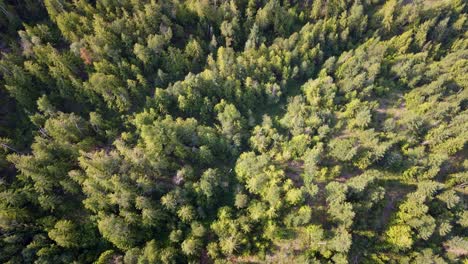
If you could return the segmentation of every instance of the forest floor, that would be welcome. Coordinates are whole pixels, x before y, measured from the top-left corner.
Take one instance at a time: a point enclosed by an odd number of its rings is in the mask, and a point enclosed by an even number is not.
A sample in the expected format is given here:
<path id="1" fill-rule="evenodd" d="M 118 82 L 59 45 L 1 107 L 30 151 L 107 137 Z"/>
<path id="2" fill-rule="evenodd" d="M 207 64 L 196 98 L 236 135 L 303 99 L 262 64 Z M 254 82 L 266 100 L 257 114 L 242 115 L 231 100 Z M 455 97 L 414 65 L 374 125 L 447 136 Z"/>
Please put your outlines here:
<path id="1" fill-rule="evenodd" d="M 384 231 L 390 222 L 393 215 L 396 212 L 399 205 L 405 198 L 407 194 L 415 190 L 415 186 L 401 183 L 400 175 L 394 174 L 387 174 L 384 179 L 379 179 L 382 181 L 378 184 L 381 186 L 385 186 L 385 191 L 384 206 L 383 206 L 380 218 L 378 222 L 377 230 Z"/>
<path id="2" fill-rule="evenodd" d="M 407 194 L 414 190 L 414 185 L 401 184 L 401 175 L 389 173 L 382 178 L 378 180 L 380 186 L 385 186 L 386 192 L 380 208 L 380 212 L 375 219 L 377 233 L 368 234 L 365 230 L 357 231 L 354 239 L 359 240 L 364 243 L 371 241 L 378 242 L 381 238 L 387 228 L 399 206 L 404 200 Z M 303 242 L 308 240 L 303 235 L 303 230 L 299 228 L 281 230 L 274 242 L 273 250 L 266 255 L 264 259 L 257 256 L 250 255 L 234 257 L 230 260 L 234 263 L 293 263 L 295 258 L 310 247 Z M 345 184 L 348 180 L 361 174 L 363 172 L 356 168 L 343 168 L 339 176 L 333 179 L 324 179 L 313 182 L 318 188 L 317 193 L 312 197 L 307 197 L 305 203 L 313 208 L 312 224 L 319 224 L 326 228 L 327 221 L 326 220 L 327 211 L 326 192 L 325 187 L 331 181 L 336 181 Z M 378 101 L 378 105 L 374 113 L 376 120 L 380 123 L 391 117 L 395 120 L 401 119 L 405 115 L 406 109 L 405 100 L 402 91 L 396 91 L 385 97 L 381 97 Z M 304 170 L 304 162 L 301 160 L 293 160 L 280 164 L 287 178 L 291 179 L 297 189 L 304 186 L 303 176 Z M 257 112 L 255 118 L 262 118 L 263 114 L 267 114 L 274 118 L 280 116 L 286 111 L 286 99 L 278 102 L 279 107 L 272 108 L 265 105 L 264 111 Z M 300 93 L 300 82 L 289 83 L 286 90 L 287 96 L 282 98 L 289 98 Z M 355 252 L 352 263 L 358 263 L 363 252 Z M 338 137 L 346 137 L 353 136 L 351 131 L 344 129 Z"/>

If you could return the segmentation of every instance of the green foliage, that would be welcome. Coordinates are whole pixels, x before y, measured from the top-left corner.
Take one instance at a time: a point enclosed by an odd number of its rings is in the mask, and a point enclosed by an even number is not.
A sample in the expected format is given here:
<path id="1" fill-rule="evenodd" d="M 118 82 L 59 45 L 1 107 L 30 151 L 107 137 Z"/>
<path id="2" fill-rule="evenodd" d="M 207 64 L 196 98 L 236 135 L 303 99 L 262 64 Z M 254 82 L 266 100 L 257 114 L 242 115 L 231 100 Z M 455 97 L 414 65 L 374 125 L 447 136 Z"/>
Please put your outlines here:
<path id="1" fill-rule="evenodd" d="M 387 232 L 386 234 L 388 237 L 387 241 L 399 249 L 406 249 L 411 248 L 411 247 L 413 243 L 411 231 L 410 227 L 402 225 L 395 225 L 397 226 L 392 226 Z"/>
<path id="2" fill-rule="evenodd" d="M 67 248 L 73 248 L 82 247 L 96 243 L 92 240 L 96 239 L 91 228 L 91 231 L 89 225 L 76 226 L 77 224 L 69 220 L 61 220 L 56 222 L 53 229 L 49 231 L 48 235 L 51 239 L 55 241 L 59 246 Z"/>
<path id="3" fill-rule="evenodd" d="M 303 1 L 262 0 L 202 1 L 122 1 L 0 0 L 0 263 L 396 263 L 461 263 L 467 257 L 467 207 L 468 73 L 467 4 L 460 0 L 428 1 L 325 0 Z"/>
<path id="4" fill-rule="evenodd" d="M 351 138 L 348 138 L 344 139 L 339 139 L 333 140 L 330 144 L 331 150 L 330 155 L 335 158 L 341 161 L 349 161 L 357 154 L 358 146 L 356 146 L 356 140 Z"/>
<path id="5" fill-rule="evenodd" d="M 136 244 L 141 238 L 136 230 L 124 222 L 123 218 L 112 216 L 103 216 L 101 220 L 98 222 L 98 226 L 99 230 L 103 237 L 112 243 L 120 249 L 129 249 L 136 245 Z"/>

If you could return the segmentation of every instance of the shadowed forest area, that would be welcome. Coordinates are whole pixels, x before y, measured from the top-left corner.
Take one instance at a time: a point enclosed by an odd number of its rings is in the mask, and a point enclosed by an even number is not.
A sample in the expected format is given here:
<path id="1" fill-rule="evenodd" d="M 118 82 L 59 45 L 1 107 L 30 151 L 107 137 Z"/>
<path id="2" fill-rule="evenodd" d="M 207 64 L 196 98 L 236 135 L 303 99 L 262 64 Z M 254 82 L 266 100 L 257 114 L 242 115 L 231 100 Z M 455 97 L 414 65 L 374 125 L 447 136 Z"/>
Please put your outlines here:
<path id="1" fill-rule="evenodd" d="M 203 264 L 242 263 L 402 263 L 415 264 L 468 263 L 468 2 L 461 0 L 77 0 L 0 0 L 0 263 L 87 263 L 106 264 L 199 263 Z"/>

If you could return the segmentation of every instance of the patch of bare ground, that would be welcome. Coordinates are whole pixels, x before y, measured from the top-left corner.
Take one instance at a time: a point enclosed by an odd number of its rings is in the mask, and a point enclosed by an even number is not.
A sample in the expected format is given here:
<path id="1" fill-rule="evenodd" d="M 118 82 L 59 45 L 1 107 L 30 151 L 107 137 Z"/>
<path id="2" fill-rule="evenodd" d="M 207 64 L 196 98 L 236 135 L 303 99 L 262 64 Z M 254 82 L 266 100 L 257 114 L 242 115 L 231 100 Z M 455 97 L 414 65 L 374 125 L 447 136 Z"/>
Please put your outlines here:
<path id="1" fill-rule="evenodd" d="M 284 169 L 285 171 L 285 175 L 292 180 L 294 184 L 296 187 L 300 187 L 304 185 L 304 183 L 301 174 L 303 173 L 304 169 L 304 161 L 300 160 L 294 160 L 286 163 L 286 165 Z"/>
<path id="2" fill-rule="evenodd" d="M 406 111 L 406 104 L 403 102 L 395 108 L 391 108 L 387 110 L 388 113 L 392 115 L 395 119 L 400 119 L 402 116 Z"/>
<path id="3" fill-rule="evenodd" d="M 346 182 L 350 179 L 363 173 L 362 172 L 362 171 L 356 168 L 352 168 L 354 169 L 347 170 L 343 170 L 341 174 L 341 175 L 337 178 L 334 180 L 337 181 L 341 183 L 345 183 Z"/>
<path id="4" fill-rule="evenodd" d="M 381 217 L 380 216 L 379 227 L 380 229 L 384 229 L 388 224 L 390 221 L 392 215 L 396 210 L 398 205 L 410 191 L 408 188 L 393 188 L 385 194 L 385 199 L 386 203 L 383 209 Z"/>
<path id="5" fill-rule="evenodd" d="M 228 258 L 229 263 L 234 263 L 251 264 L 256 264 L 263 263 L 257 258 L 259 257 L 249 255 L 247 256 L 232 256 Z"/>
<path id="6" fill-rule="evenodd" d="M 212 261 L 208 255 L 207 251 L 206 250 L 202 250 L 200 257 L 200 264 L 207 264 L 212 262 Z"/>
<path id="7" fill-rule="evenodd" d="M 327 210 L 328 204 L 326 200 L 326 193 L 325 186 L 326 188 L 326 183 L 322 182 L 317 182 L 319 183 L 315 183 L 318 187 L 318 191 L 316 195 L 314 197 L 310 197 L 306 199 L 306 204 L 313 208 L 312 213 L 312 222 L 316 224 L 321 224 L 322 226 L 326 226 L 327 224 Z"/>
<path id="8" fill-rule="evenodd" d="M 342 130 L 340 134 L 335 137 L 338 139 L 343 139 L 351 137 L 353 134 L 353 132 L 347 129 L 343 129 L 345 130 Z"/>
<path id="9" fill-rule="evenodd" d="M 445 247 L 446 251 L 451 253 L 457 256 L 468 256 L 468 249 L 462 248 L 451 248 Z"/>
<path id="10" fill-rule="evenodd" d="M 295 239 L 291 240 L 281 241 L 275 243 L 275 249 L 273 252 L 273 254 L 269 254 L 266 256 L 265 263 L 269 263 L 273 264 L 274 263 L 283 264 L 287 264 L 292 263 L 293 260 L 295 256 L 300 255 L 300 254 L 304 249 L 301 244 L 299 240 L 300 239 Z"/>
<path id="11" fill-rule="evenodd" d="M 401 118 L 401 116 L 405 113 L 406 109 L 406 105 L 403 96 L 400 94 L 395 94 L 395 95 L 388 97 L 379 99 L 379 107 L 374 111 L 377 113 L 377 117 L 380 121 L 381 120 L 387 116 L 391 116 L 395 119 L 397 120 Z M 398 101 L 399 105 L 395 105 Z"/>

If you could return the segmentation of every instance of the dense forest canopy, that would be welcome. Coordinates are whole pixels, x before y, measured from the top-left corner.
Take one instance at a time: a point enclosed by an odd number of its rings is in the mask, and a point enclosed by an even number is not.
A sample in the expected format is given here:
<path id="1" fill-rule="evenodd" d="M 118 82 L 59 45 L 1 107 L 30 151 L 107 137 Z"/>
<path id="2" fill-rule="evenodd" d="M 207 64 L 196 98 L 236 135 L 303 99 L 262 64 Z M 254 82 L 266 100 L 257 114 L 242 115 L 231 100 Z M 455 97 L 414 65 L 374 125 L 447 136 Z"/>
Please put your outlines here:
<path id="1" fill-rule="evenodd" d="M 0 263 L 136 263 L 468 263 L 468 3 L 461 0 L 33 0 L 0 0 Z"/>

